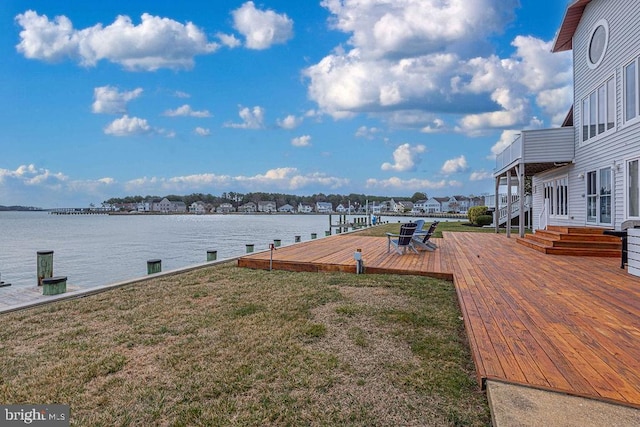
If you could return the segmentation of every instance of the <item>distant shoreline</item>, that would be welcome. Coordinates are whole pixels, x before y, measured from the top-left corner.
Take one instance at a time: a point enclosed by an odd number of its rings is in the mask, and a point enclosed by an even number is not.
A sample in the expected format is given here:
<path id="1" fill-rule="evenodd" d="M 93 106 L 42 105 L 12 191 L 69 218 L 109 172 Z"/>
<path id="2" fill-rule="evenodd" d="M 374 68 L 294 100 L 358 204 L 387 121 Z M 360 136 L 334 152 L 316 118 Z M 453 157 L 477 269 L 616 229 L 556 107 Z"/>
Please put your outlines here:
<path id="1" fill-rule="evenodd" d="M 409 213 L 402 213 L 387 212 L 378 214 L 352 213 L 340 213 L 336 212 L 328 213 L 322 213 L 312 212 L 308 213 L 296 212 L 254 212 L 204 213 L 176 212 L 118 212 L 99 210 L 92 210 L 85 208 L 67 212 L 55 212 L 55 208 L 50 209 L 21 207 L 10 207 L 0 206 L 0 212 L 47 212 L 58 215 L 101 215 L 124 216 L 139 216 L 137 215 L 152 216 L 183 215 L 193 215 L 197 216 L 202 215 L 210 216 L 221 215 L 234 215 L 238 216 L 249 215 L 299 215 L 303 216 L 316 215 L 331 215 L 338 216 L 342 215 L 361 216 L 371 215 L 372 216 L 384 217 L 429 218 L 462 219 L 468 218 L 467 214 L 445 213 L 425 213 L 421 214 Z"/>

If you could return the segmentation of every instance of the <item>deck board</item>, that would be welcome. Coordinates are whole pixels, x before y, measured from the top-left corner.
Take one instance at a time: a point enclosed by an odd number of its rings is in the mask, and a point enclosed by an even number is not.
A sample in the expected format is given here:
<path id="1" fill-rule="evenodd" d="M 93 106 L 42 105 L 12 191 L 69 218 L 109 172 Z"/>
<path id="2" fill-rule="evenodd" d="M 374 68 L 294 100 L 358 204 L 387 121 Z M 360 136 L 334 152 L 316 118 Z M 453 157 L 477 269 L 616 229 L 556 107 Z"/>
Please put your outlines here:
<path id="1" fill-rule="evenodd" d="M 403 255 L 387 252 L 387 238 L 367 237 L 355 233 L 329 237 L 281 248 L 273 252 L 273 268 L 297 271 L 334 271 L 355 272 L 354 251 L 360 247 L 367 273 L 416 274 L 446 279 L 454 282 L 479 380 L 493 379 L 619 403 L 640 408 L 640 279 L 619 268 L 619 259 L 545 255 L 521 245 L 503 235 L 470 233 L 445 233 L 444 238 L 433 240 L 439 246 L 435 252 L 408 253 Z M 254 268 L 269 268 L 269 252 L 247 255 L 238 260 L 238 265 Z"/>

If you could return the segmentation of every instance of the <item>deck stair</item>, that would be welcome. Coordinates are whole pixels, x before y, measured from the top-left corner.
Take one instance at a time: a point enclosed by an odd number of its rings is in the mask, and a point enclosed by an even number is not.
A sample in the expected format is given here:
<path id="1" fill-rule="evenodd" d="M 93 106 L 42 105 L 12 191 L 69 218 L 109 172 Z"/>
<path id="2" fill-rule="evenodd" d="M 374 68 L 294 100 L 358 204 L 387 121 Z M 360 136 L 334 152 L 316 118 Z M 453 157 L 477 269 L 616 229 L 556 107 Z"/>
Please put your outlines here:
<path id="1" fill-rule="evenodd" d="M 546 230 L 538 230 L 533 234 L 529 234 L 522 238 L 517 239 L 518 243 L 536 250 L 547 254 L 601 257 L 621 257 L 621 242 L 620 238 L 613 236 L 609 236 L 602 234 L 605 229 L 594 227 L 572 227 L 548 226 Z"/>

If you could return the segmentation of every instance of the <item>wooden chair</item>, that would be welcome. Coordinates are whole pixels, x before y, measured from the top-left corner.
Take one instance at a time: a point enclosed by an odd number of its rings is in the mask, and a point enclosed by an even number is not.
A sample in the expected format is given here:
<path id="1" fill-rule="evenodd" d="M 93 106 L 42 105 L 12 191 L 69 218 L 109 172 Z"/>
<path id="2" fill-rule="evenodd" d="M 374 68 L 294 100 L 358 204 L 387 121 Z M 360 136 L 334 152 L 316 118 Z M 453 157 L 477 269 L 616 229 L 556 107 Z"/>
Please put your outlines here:
<path id="1" fill-rule="evenodd" d="M 413 235 L 416 230 L 417 226 L 414 222 L 401 225 L 399 234 L 387 233 L 386 234 L 388 238 L 388 252 L 390 251 L 392 243 L 397 254 L 401 254 L 406 253 L 407 249 L 413 250 L 416 254 L 418 253 L 417 249 L 413 246 Z"/>
<path id="2" fill-rule="evenodd" d="M 412 238 L 414 245 L 421 249 L 429 251 L 433 251 L 437 248 L 436 244 L 430 241 L 430 239 L 434 233 L 439 221 L 434 221 L 430 226 L 428 230 L 420 232 L 415 232 Z"/>

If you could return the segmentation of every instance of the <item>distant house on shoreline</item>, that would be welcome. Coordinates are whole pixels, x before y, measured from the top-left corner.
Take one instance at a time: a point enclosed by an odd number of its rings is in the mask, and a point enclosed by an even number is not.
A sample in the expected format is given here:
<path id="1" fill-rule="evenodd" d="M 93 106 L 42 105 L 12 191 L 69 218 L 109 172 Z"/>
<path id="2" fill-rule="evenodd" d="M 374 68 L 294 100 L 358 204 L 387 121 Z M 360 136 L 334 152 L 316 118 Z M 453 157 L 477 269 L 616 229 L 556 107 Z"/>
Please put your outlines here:
<path id="1" fill-rule="evenodd" d="M 277 206 L 275 201 L 259 201 L 257 205 L 257 211 L 260 212 L 270 213 L 278 211 L 277 210 Z"/>
<path id="2" fill-rule="evenodd" d="M 319 213 L 330 213 L 333 211 L 333 207 L 331 203 L 329 202 L 317 202 L 316 205 L 316 212 Z"/>
<path id="3" fill-rule="evenodd" d="M 313 212 L 313 208 L 312 206 L 301 203 L 298 206 L 298 213 L 311 213 Z"/>
<path id="4" fill-rule="evenodd" d="M 199 214 L 203 214 L 208 212 L 207 208 L 204 202 L 200 201 L 196 202 L 193 202 L 189 207 L 189 213 Z"/>
<path id="5" fill-rule="evenodd" d="M 224 203 L 220 204 L 216 210 L 217 213 L 222 213 L 224 214 L 234 212 L 236 211 L 235 207 L 230 203 Z"/>
<path id="6" fill-rule="evenodd" d="M 295 208 L 291 205 L 290 204 L 286 204 L 278 208 L 278 212 L 289 213 L 295 212 Z"/>
<path id="7" fill-rule="evenodd" d="M 181 201 L 171 201 L 166 198 L 160 199 L 154 199 L 151 203 L 151 212 L 172 213 L 187 213 L 187 208 L 185 203 Z"/>
<path id="8" fill-rule="evenodd" d="M 253 213 L 257 212 L 257 205 L 253 202 L 249 202 L 242 205 L 238 208 L 238 212 L 249 213 Z"/>

